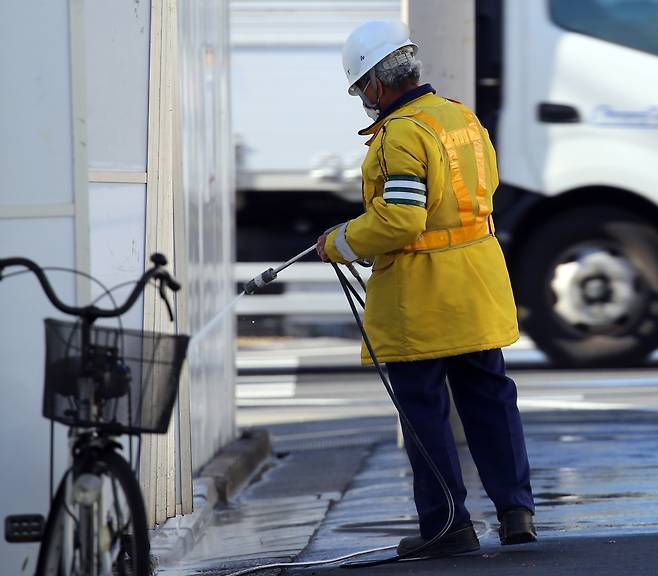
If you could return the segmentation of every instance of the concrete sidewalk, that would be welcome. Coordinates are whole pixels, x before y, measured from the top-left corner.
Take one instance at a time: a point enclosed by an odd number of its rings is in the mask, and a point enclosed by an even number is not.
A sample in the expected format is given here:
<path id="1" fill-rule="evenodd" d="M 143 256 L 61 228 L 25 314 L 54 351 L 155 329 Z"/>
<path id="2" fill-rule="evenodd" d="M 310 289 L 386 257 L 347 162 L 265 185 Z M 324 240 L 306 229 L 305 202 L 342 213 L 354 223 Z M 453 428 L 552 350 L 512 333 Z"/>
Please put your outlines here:
<path id="1" fill-rule="evenodd" d="M 502 547 L 498 544 L 495 511 L 483 491 L 470 456 L 462 449 L 463 472 L 469 491 L 468 503 L 483 549 L 472 556 L 398 564 L 359 571 L 385 573 L 419 572 L 500 575 L 514 574 L 551 575 L 583 574 L 612 575 L 655 575 L 658 558 L 658 414 L 624 411 L 572 411 L 523 414 L 537 508 L 536 521 L 541 541 L 533 545 Z M 395 545 L 401 537 L 416 532 L 415 513 L 411 496 L 411 478 L 406 456 L 395 446 L 393 426 L 390 435 L 359 444 L 356 438 L 349 446 L 328 442 L 325 448 L 314 443 L 307 450 L 298 427 L 288 425 L 271 428 L 274 448 L 279 454 L 268 473 L 242 493 L 229 507 L 215 507 L 213 519 L 197 544 L 183 560 L 162 566 L 163 574 L 226 574 L 247 566 L 294 559 L 309 561 L 332 558 L 366 549 Z M 335 565 L 294 570 L 311 573 L 335 571 Z M 318 437 L 318 422 L 314 429 L 304 431 L 308 437 Z"/>

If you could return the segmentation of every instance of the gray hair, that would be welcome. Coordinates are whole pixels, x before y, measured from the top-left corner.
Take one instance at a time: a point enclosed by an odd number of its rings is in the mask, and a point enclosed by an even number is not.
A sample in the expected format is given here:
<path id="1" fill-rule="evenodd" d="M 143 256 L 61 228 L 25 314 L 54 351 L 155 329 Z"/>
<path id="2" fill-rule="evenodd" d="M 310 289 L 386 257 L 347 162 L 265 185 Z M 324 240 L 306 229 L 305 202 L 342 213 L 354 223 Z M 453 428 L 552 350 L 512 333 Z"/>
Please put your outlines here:
<path id="1" fill-rule="evenodd" d="M 421 68 L 421 62 L 415 58 L 415 48 L 412 46 L 405 46 L 396 50 L 375 65 L 374 69 L 376 77 L 380 79 L 385 86 L 397 89 L 402 89 L 408 81 L 418 82 L 420 78 Z"/>

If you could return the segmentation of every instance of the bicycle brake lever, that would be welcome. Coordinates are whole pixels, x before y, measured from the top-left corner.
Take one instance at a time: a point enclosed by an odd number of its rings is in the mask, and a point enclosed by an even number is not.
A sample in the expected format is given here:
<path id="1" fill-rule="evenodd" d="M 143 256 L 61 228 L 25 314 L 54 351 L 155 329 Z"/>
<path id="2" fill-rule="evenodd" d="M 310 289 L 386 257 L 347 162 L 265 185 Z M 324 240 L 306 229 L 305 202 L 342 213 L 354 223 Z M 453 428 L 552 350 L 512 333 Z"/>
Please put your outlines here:
<path id="1" fill-rule="evenodd" d="M 174 292 L 178 292 L 181 288 L 181 284 L 174 279 L 168 271 L 164 270 L 157 270 L 154 276 L 161 284 L 166 284 L 167 287 Z"/>
<path id="2" fill-rule="evenodd" d="M 173 292 L 177 292 L 181 289 L 181 285 L 169 275 L 168 274 L 165 280 L 167 284 L 167 285 Z"/>
<path id="3" fill-rule="evenodd" d="M 174 316 L 172 307 L 167 297 L 165 289 L 166 289 L 165 281 L 161 279 L 160 281 L 159 290 L 161 298 L 163 299 L 166 305 L 169 315 L 171 321 L 174 322 Z"/>

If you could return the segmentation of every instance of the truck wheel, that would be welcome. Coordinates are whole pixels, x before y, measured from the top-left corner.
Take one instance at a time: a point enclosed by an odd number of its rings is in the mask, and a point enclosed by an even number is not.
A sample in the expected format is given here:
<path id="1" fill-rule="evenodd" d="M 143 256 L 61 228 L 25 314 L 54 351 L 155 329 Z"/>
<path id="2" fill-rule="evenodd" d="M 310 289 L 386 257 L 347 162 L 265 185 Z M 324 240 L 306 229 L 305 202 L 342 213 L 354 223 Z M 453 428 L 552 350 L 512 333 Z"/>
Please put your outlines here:
<path id="1" fill-rule="evenodd" d="M 515 276 L 520 319 L 524 328 L 540 349 L 558 365 L 583 367 L 632 365 L 643 362 L 658 346 L 658 231 L 637 215 L 610 207 L 583 207 L 555 217 L 532 236 L 524 249 Z"/>

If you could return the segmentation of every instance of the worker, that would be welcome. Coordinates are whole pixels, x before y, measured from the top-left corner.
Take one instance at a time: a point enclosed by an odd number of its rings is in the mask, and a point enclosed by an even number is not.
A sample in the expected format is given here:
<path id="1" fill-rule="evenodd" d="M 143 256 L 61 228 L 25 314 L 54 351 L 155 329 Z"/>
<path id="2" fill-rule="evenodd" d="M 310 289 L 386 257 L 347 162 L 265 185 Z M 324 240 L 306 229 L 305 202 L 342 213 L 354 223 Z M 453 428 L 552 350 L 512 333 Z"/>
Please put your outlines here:
<path id="1" fill-rule="evenodd" d="M 356 28 L 344 43 L 343 64 L 351 95 L 358 95 L 372 124 L 358 133 L 367 136 L 368 151 L 362 166 L 364 213 L 319 237 L 316 250 L 324 262 L 349 263 L 366 258 L 374 263 L 366 294 L 365 326 L 378 360 L 385 362 L 396 398 L 448 486 L 454 500 L 454 521 L 445 535 L 418 555 L 439 557 L 477 551 L 480 545 L 465 503 L 466 493 L 449 418 L 450 403 L 446 377 L 465 431 L 467 442 L 486 492 L 495 505 L 500 525 L 499 534 L 502 545 L 528 543 L 536 540 L 530 473 L 515 384 L 506 374 L 501 348 L 519 339 L 516 308 L 504 257 L 494 232 L 491 201 L 498 182 L 495 153 L 486 130 L 466 105 L 438 96 L 430 84 L 419 85 L 420 62 L 406 26 L 399 22 L 369 21 Z M 421 535 L 402 538 L 397 553 L 413 555 L 413 551 L 437 536 L 447 521 L 448 504 L 441 485 L 404 429 L 403 433 L 413 475 L 414 496 Z M 362 352 L 363 363 L 372 362 L 364 345 Z"/>

